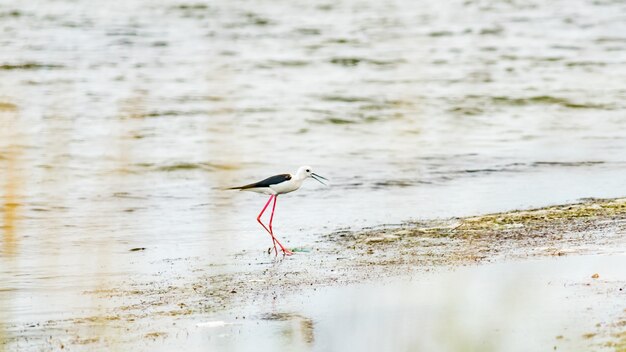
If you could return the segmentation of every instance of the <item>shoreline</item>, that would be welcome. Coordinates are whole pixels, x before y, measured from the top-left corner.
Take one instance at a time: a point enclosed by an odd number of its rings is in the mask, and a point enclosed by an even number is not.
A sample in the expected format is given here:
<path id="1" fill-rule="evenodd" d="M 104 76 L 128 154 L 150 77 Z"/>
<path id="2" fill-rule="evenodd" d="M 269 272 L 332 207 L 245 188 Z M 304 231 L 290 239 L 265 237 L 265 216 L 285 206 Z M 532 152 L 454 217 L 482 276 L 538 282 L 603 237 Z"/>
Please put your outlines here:
<path id="1" fill-rule="evenodd" d="M 152 280 L 138 282 L 131 278 L 121 285 L 83 293 L 94 300 L 107 303 L 96 312 L 63 320 L 34 321 L 24 324 L 6 325 L 0 350 L 12 350 L 27 346 L 50 349 L 71 347 L 75 349 L 122 346 L 128 348 L 141 344 L 168 340 L 182 323 L 196 321 L 255 304 L 277 301 L 281 297 L 326 287 L 338 287 L 358 283 L 372 283 L 381 278 L 409 276 L 434 270 L 516 259 L 607 253 L 626 246 L 626 198 L 611 199 L 590 199 L 582 202 L 521 211 L 514 211 L 471 217 L 415 222 L 358 231 L 339 231 L 320 236 L 314 249 L 300 249 L 294 256 L 285 258 L 243 252 L 234 256 L 238 264 L 230 273 L 216 275 L 200 267 L 194 268 L 194 258 L 181 258 L 197 275 L 193 277 L 162 278 L 156 275 Z M 620 323 L 626 325 L 626 319 L 615 322 L 619 331 L 604 336 L 601 331 L 592 334 L 610 341 L 618 351 L 626 345 L 626 328 L 619 332 Z"/>

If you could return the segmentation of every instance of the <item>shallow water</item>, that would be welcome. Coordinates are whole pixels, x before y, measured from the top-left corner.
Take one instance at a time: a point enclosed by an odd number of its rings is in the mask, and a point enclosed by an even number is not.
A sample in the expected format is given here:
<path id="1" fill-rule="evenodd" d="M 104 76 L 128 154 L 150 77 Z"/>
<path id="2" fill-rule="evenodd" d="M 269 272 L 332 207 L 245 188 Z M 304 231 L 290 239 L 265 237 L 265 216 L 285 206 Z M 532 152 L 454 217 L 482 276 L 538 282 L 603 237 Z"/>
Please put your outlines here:
<path id="1" fill-rule="evenodd" d="M 0 320 L 11 323 L 75 315 L 104 304 L 82 295 L 83 291 L 117 286 L 122 279 L 171 274 L 172 259 L 199 257 L 218 272 L 237 265 L 236 253 L 266 249 L 270 241 L 253 219 L 265 200 L 257 195 L 219 190 L 308 164 L 333 181 L 330 189 L 309 181 L 300 192 L 279 199 L 275 228 L 289 246 L 314 246 L 319 235 L 342 227 L 359 228 L 423 218 L 448 217 L 574 201 L 582 197 L 613 197 L 626 195 L 624 98 L 626 94 L 626 5 L 620 1 L 539 2 L 454 1 L 446 3 L 350 1 L 316 4 L 302 1 L 272 2 L 221 1 L 208 3 L 177 1 L 78 2 L 60 1 L 0 2 L 0 209 L 2 216 L 0 251 Z"/>
<path id="2" fill-rule="evenodd" d="M 190 350 L 274 351 L 286 347 L 300 351 L 339 351 L 348 350 L 371 351 L 531 351 L 547 350 L 584 351 L 613 351 L 603 344 L 610 340 L 607 334 L 617 322 L 624 319 L 626 280 L 626 255 L 621 253 L 504 262 L 417 274 L 409 278 L 391 279 L 382 277 L 379 283 L 330 288 L 277 298 L 274 303 L 260 302 L 244 309 L 177 324 L 178 333 L 172 338 L 139 345 L 148 350 L 167 350 L 173 346 L 182 346 Z M 600 278 L 591 278 L 596 272 Z"/>

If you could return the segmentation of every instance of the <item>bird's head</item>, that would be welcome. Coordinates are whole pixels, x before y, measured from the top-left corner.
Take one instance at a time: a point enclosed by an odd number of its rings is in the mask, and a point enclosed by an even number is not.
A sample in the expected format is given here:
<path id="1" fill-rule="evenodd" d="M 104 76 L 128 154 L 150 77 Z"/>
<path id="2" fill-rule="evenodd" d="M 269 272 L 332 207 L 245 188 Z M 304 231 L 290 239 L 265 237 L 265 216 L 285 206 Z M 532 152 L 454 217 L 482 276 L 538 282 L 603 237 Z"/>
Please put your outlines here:
<path id="1" fill-rule="evenodd" d="M 313 169 L 309 166 L 301 166 L 298 170 L 296 174 L 296 178 L 301 179 L 305 179 L 309 177 L 310 177 L 325 185 L 327 184 L 322 180 L 328 181 L 327 179 L 313 172 Z"/>

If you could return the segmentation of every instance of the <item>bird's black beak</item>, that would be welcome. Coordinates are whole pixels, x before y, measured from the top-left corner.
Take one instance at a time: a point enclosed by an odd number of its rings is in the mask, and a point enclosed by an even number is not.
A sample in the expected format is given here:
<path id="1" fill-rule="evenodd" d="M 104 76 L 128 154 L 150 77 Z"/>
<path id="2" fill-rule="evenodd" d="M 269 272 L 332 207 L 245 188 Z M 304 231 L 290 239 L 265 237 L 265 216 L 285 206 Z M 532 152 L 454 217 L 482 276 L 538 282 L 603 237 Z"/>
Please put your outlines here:
<path id="1" fill-rule="evenodd" d="M 323 180 L 328 181 L 327 179 L 317 174 L 313 173 L 311 173 L 311 177 L 313 178 L 324 185 L 326 185 L 328 184 L 322 181 Z"/>

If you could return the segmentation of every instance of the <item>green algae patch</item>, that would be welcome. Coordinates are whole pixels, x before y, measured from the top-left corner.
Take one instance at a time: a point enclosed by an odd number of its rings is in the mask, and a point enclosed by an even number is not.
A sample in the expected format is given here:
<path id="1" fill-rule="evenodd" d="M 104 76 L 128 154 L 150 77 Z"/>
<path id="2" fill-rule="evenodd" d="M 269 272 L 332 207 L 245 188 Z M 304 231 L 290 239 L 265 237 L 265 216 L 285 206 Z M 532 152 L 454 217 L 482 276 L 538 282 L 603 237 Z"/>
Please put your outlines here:
<path id="1" fill-rule="evenodd" d="M 594 200 L 587 202 L 575 204 L 555 206 L 525 211 L 517 211 L 467 218 L 463 219 L 462 224 L 458 226 L 455 230 L 459 231 L 466 230 L 494 230 L 505 229 L 515 227 L 522 227 L 544 225 L 550 222 L 571 220 L 588 218 L 609 217 L 626 214 L 626 198 L 611 200 Z"/>
<path id="2" fill-rule="evenodd" d="M 453 257 L 449 257 L 449 262 L 458 260 L 463 261 L 473 258 L 482 258 L 502 250 L 503 245 L 510 246 L 509 240 L 522 241 L 527 242 L 528 250 L 535 251 L 534 247 L 549 248 L 558 248 L 558 243 L 566 233 L 584 233 L 601 230 L 608 224 L 626 217 L 626 198 L 606 200 L 596 199 L 574 204 L 560 205 L 528 210 L 521 210 L 463 218 L 436 220 L 405 224 L 401 227 L 367 230 L 351 233 L 342 233 L 337 240 L 349 243 L 345 246 L 361 249 L 371 254 L 370 248 L 396 246 L 414 255 L 424 256 L 433 256 L 426 248 L 448 247 L 447 251 L 454 246 L 458 246 L 458 253 Z M 550 255 L 564 255 L 568 251 L 553 249 L 544 254 Z"/>

